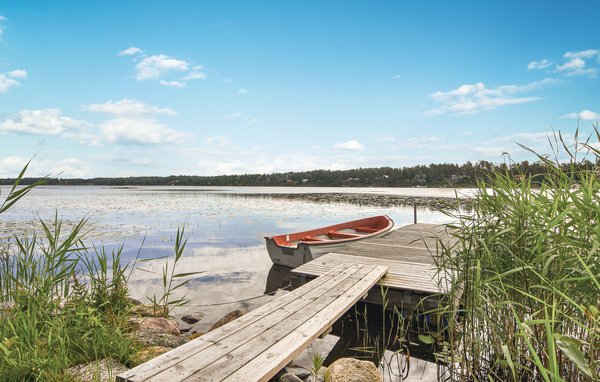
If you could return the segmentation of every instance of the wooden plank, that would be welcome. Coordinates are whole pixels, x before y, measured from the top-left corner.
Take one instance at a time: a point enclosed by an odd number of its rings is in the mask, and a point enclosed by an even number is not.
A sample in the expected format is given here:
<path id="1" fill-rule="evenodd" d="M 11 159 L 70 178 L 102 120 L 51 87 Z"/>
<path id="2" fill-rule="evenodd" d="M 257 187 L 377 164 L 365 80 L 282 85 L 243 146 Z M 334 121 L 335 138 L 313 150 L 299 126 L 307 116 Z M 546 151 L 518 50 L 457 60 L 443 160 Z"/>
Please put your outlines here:
<path id="1" fill-rule="evenodd" d="M 354 291 L 356 296 L 352 295 L 357 301 L 371 286 L 365 286 L 366 290 L 355 290 L 356 286 L 367 280 L 373 279 L 373 285 L 385 274 L 385 268 L 380 266 L 353 264 L 345 264 L 306 285 L 311 289 L 305 288 L 304 293 L 290 293 L 224 326 L 149 362 L 118 376 L 118 381 L 166 381 L 173 382 L 187 380 L 219 380 L 236 371 L 239 367 L 248 362 L 299 326 L 304 324 L 309 317 L 333 304 L 335 300 L 349 291 Z M 260 310 L 263 316 L 248 321 L 244 324 L 231 325 Z M 335 320 L 313 335 L 321 335 Z M 294 294 L 294 299 L 287 298 L 283 305 L 279 300 Z M 247 349 L 241 354 L 237 354 L 240 348 Z M 270 374 L 273 375 L 279 370 L 275 370 Z M 339 313 L 340 317 L 347 309 Z M 197 346 L 191 346 L 193 341 Z M 230 334 L 228 328 L 234 332 Z M 164 357 L 170 353 L 171 357 Z"/>
<path id="2" fill-rule="evenodd" d="M 201 351 L 154 376 L 151 381 L 177 382 L 186 380 L 194 380 L 199 375 L 207 375 L 214 379 L 216 371 L 212 371 L 215 365 L 221 365 L 222 371 L 237 366 L 244 357 L 253 357 L 260 349 L 259 345 L 245 345 L 268 330 L 267 342 L 261 346 L 269 346 L 269 342 L 275 342 L 278 334 L 294 328 L 294 321 L 304 319 L 315 311 L 315 304 L 330 304 L 329 293 L 338 290 L 345 290 L 354 283 L 353 277 L 362 277 L 366 271 L 364 265 L 358 265 L 338 274 L 328 282 L 316 288 L 312 294 L 305 295 L 277 310 L 243 330 L 227 337 L 215 339 L 209 347 Z M 249 349 L 247 354 L 233 356 L 229 353 L 241 348 Z"/>
<path id="3" fill-rule="evenodd" d="M 344 293 L 339 295 L 329 304 L 325 308 L 304 321 L 302 325 L 262 353 L 260 357 L 256 357 L 228 377 L 225 381 L 229 382 L 240 381 L 267 381 L 298 355 L 305 350 L 309 343 L 330 327 L 352 306 L 358 301 L 364 292 L 370 290 L 386 272 L 386 267 L 376 266 L 369 274 L 361 279 Z M 260 370 L 261 378 L 256 379 L 256 370 Z"/>
<path id="4" fill-rule="evenodd" d="M 307 294 L 312 290 L 317 288 L 351 267 L 356 267 L 352 264 L 348 263 L 337 269 L 332 269 L 327 273 L 308 284 L 302 286 L 284 295 L 268 304 L 264 305 L 229 323 L 185 344 L 150 361 L 134 368 L 118 376 L 118 381 L 142 381 L 194 354 L 189 352 L 193 350 L 197 352 L 211 345 L 215 340 L 228 333 L 231 334 L 248 326 L 261 319 L 276 309 L 280 309 L 298 298 Z"/>
<path id="5" fill-rule="evenodd" d="M 437 269 L 433 264 L 422 264 L 358 256 L 335 253 L 329 253 L 299 267 L 291 271 L 294 273 L 303 274 L 311 276 L 318 276 L 325 273 L 332 268 L 341 264 L 347 263 L 368 264 L 376 264 L 388 266 L 388 272 L 381 282 L 382 286 L 394 289 L 409 290 L 428 293 L 446 293 L 447 289 L 445 283 L 441 283 L 441 279 Z"/>

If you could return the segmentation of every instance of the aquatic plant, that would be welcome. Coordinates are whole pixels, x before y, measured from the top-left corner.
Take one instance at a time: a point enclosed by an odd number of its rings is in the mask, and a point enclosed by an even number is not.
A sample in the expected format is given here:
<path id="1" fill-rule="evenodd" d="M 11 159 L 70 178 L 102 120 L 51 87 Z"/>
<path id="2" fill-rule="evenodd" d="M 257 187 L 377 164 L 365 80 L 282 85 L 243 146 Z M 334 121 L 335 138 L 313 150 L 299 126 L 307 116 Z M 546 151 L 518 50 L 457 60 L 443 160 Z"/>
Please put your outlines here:
<path id="1" fill-rule="evenodd" d="M 600 379 L 600 317 L 598 306 L 600 299 L 600 254 L 600 150 L 589 138 L 580 144 L 577 133 L 573 144 L 568 144 L 559 132 L 548 138 L 552 155 L 536 155 L 547 171 L 540 175 L 512 172 L 509 165 L 504 171 L 494 171 L 486 181 L 480 182 L 472 214 L 455 215 L 459 222 L 450 230 L 458 240 L 454 246 L 443 248 L 439 266 L 441 271 L 453 276 L 451 292 L 437 313 L 448 318 L 444 338 L 439 345 L 438 360 L 447 364 L 454 380 L 553 381 L 588 381 Z M 592 156 L 594 166 L 581 166 L 580 155 Z M 594 136 L 600 142 L 600 136 L 596 128 Z"/>

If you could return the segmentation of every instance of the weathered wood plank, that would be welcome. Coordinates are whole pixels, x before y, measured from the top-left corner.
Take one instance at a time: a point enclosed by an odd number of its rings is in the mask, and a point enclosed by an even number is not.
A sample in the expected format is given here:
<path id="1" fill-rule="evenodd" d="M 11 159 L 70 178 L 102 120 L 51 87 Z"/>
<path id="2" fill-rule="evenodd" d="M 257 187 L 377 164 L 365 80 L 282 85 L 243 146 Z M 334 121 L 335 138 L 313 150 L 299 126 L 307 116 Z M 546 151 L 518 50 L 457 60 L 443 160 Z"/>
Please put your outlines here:
<path id="1" fill-rule="evenodd" d="M 436 294 L 447 292 L 446 288 L 441 281 L 435 258 L 439 249 L 439 240 L 448 245 L 454 240 L 443 225 L 421 224 L 406 226 L 380 237 L 367 239 L 348 245 L 328 254 L 322 256 L 293 270 L 292 272 L 312 276 L 320 276 L 334 267 L 344 263 L 375 264 L 388 266 L 388 273 L 381 283 L 388 288 Z"/>
<path id="2" fill-rule="evenodd" d="M 230 353 L 242 347 L 267 331 L 271 332 L 267 338 L 273 343 L 277 340 L 275 336 L 281 331 L 293 329 L 295 320 L 305 318 L 316 310 L 315 304 L 329 303 L 328 292 L 335 290 L 344 290 L 353 284 L 352 276 L 360 272 L 359 276 L 366 272 L 361 264 L 347 269 L 309 293 L 280 308 L 249 326 L 227 337 L 215 339 L 211 346 L 201 351 L 154 376 L 152 381 L 176 382 L 195 379 L 191 376 L 207 375 L 213 378 L 216 374 L 210 371 L 217 365 L 223 364 L 224 369 L 239 366 L 242 358 L 236 357 L 234 362 Z M 251 346 L 245 357 L 251 356 L 259 350 L 257 346 Z"/>
<path id="3" fill-rule="evenodd" d="M 289 336 L 296 330 L 302 330 L 304 342 L 286 344 L 284 358 L 291 360 L 313 339 L 322 334 L 353 304 L 361 298 L 386 272 L 387 268 L 378 265 L 352 264 L 346 263 L 307 284 L 220 328 L 118 376 L 117 381 L 166 381 L 170 382 L 185 381 L 220 381 L 244 366 L 259 358 L 273 346 Z M 262 369 L 253 373 L 253 377 L 233 380 L 267 380 L 279 370 Z M 308 322 L 313 323 L 306 328 Z"/>
<path id="4" fill-rule="evenodd" d="M 244 366 L 224 380 L 228 382 L 241 381 L 252 381 L 256 370 L 261 370 L 260 374 L 265 374 L 259 379 L 253 379 L 259 381 L 267 381 L 298 355 L 316 338 L 327 329 L 361 298 L 363 292 L 370 290 L 386 272 L 386 267 L 376 266 L 368 275 L 362 278 L 344 293 L 336 296 L 334 300 L 323 309 L 306 320 L 296 329 L 270 347 L 258 357 L 254 358 Z"/>
<path id="5" fill-rule="evenodd" d="M 272 312 L 285 306 L 302 296 L 317 288 L 351 267 L 355 267 L 352 263 L 343 264 L 339 269 L 330 269 L 330 271 L 310 283 L 282 296 L 268 304 L 264 305 L 233 321 L 181 346 L 154 359 L 148 362 L 138 366 L 118 376 L 118 380 L 123 382 L 128 381 L 135 382 L 144 381 L 163 370 L 168 368 L 184 359 L 192 356 L 196 353 L 209 346 L 216 340 L 225 335 L 230 335 L 256 322 Z"/>

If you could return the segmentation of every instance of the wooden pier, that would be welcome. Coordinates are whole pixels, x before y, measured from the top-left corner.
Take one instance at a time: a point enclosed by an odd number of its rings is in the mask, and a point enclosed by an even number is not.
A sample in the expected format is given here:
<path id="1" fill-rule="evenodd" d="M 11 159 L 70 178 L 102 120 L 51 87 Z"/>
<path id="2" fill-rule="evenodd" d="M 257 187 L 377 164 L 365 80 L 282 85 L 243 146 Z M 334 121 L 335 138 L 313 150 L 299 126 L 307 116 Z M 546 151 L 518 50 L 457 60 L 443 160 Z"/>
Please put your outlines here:
<path id="1" fill-rule="evenodd" d="M 294 290 L 221 327 L 117 376 L 118 382 L 166 381 L 170 382 L 187 381 L 267 381 L 303 351 L 315 338 L 327 334 L 334 323 L 359 300 L 376 295 L 381 298 L 379 288 L 372 288 L 377 284 L 387 287 L 393 304 L 399 304 L 411 314 L 417 304 L 423 306 L 424 297 L 446 293 L 444 275 L 440 274 L 435 264 L 440 242 L 450 244 L 451 238 L 444 225 L 414 224 L 403 227 L 378 238 L 367 239 L 346 246 L 335 252 L 324 255 L 291 271 L 306 278 L 316 278 Z"/>
<path id="2" fill-rule="evenodd" d="M 314 280 L 291 292 L 229 323 L 160 356 L 119 375 L 116 380 L 121 382 L 162 381 L 175 382 L 182 381 L 267 381 L 305 349 L 316 338 L 327 333 L 333 324 L 377 283 L 387 273 L 387 266 L 354 264 L 347 263 L 334 268 Z"/>
<path id="3" fill-rule="evenodd" d="M 408 225 L 393 231 L 383 236 L 362 240 L 340 248 L 334 252 L 326 254 L 295 269 L 291 272 L 303 275 L 315 277 L 323 274 L 341 264 L 349 263 L 382 265 L 389 268 L 387 275 L 382 281 L 382 285 L 392 290 L 415 292 L 422 294 L 438 294 L 447 292 L 447 275 L 439 272 L 436 263 L 440 243 L 451 244 L 452 238 L 448 233 L 446 225 L 439 225 L 419 223 Z"/>

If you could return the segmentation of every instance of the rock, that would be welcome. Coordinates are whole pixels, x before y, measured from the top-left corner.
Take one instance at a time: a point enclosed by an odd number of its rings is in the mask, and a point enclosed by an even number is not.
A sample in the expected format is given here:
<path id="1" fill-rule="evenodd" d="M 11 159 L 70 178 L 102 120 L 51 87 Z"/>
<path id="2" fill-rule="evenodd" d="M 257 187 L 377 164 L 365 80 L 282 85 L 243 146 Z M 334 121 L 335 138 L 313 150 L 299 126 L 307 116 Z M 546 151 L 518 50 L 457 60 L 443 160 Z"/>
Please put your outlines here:
<path id="1" fill-rule="evenodd" d="M 142 305 L 142 302 L 138 300 L 131 297 L 126 297 L 126 299 L 130 304 L 135 306 L 140 305 Z"/>
<path id="2" fill-rule="evenodd" d="M 134 367 L 143 363 L 148 361 L 172 349 L 171 347 L 159 346 L 149 346 L 151 347 L 144 348 L 140 350 L 131 356 L 130 361 Z"/>
<path id="3" fill-rule="evenodd" d="M 187 314 L 180 317 L 181 320 L 186 323 L 191 325 L 196 323 L 199 322 L 202 317 L 202 314 L 198 313 L 194 313 L 192 314 Z"/>
<path id="4" fill-rule="evenodd" d="M 287 373 L 278 378 L 278 382 L 303 382 L 303 379 L 300 378 L 295 375 L 296 374 L 291 373 Z"/>
<path id="5" fill-rule="evenodd" d="M 325 374 L 325 382 L 384 382 L 377 367 L 372 362 L 359 360 L 350 358 L 341 358 L 332 363 Z"/>
<path id="6" fill-rule="evenodd" d="M 163 317 L 133 317 L 129 319 L 129 323 L 133 326 L 140 330 L 151 331 L 170 334 L 177 335 L 181 334 L 176 321 L 167 319 Z"/>
<path id="7" fill-rule="evenodd" d="M 186 342 L 186 338 L 179 336 L 167 333 L 163 333 L 149 330 L 139 330 L 134 333 L 134 339 L 139 343 L 145 346 L 158 346 L 174 348 L 180 346 Z"/>
<path id="8" fill-rule="evenodd" d="M 197 331 L 190 334 L 187 338 L 188 341 L 195 339 L 199 337 L 200 337 L 205 334 L 205 333 Z"/>
<path id="9" fill-rule="evenodd" d="M 112 358 L 107 358 L 100 360 L 75 366 L 68 369 L 67 372 L 72 378 L 72 380 L 80 382 L 96 381 L 101 382 L 115 382 L 116 376 L 128 370 L 129 369 Z"/>
<path id="10" fill-rule="evenodd" d="M 234 320 L 242 316 L 246 313 L 246 311 L 241 309 L 237 309 L 229 313 L 222 318 L 217 321 L 209 330 L 209 332 Z"/>
<path id="11" fill-rule="evenodd" d="M 299 378 L 303 380 L 307 378 L 311 375 L 310 371 L 303 368 L 297 367 L 286 366 L 284 369 L 285 373 L 291 373 L 295 375 Z"/>
<path id="12" fill-rule="evenodd" d="M 140 305 L 134 305 L 131 309 L 132 314 L 143 317 L 160 317 L 165 315 L 163 310 L 162 309 L 153 307 L 153 306 L 138 304 Z"/>

